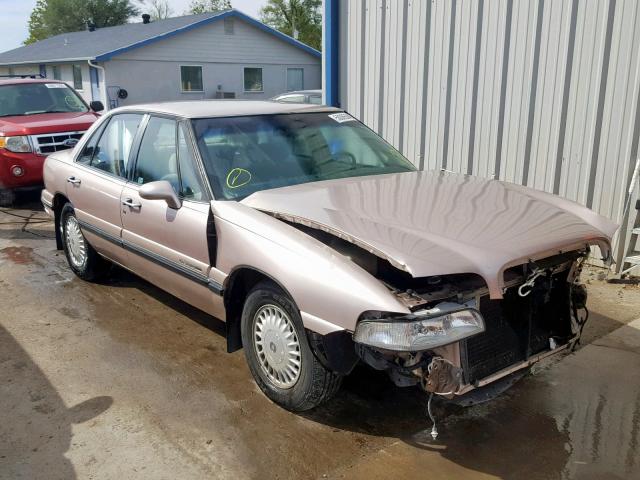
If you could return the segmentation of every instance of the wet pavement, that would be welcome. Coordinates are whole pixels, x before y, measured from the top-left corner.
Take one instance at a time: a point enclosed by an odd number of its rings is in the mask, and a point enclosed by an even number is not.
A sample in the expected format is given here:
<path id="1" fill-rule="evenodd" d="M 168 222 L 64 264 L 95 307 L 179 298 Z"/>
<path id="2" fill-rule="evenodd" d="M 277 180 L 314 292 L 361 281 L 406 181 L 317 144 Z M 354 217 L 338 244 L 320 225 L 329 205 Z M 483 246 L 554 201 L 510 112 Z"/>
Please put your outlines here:
<path id="1" fill-rule="evenodd" d="M 425 411 L 427 397 L 416 389 L 396 389 L 384 375 L 360 367 L 349 377 L 335 400 L 312 412 L 296 416 L 270 403 L 254 384 L 241 352 L 226 354 L 223 324 L 126 272 L 115 270 L 109 280 L 96 285 L 77 280 L 67 267 L 63 254 L 55 250 L 52 226 L 34 203 L 21 208 L 0 210 L 0 479 L 144 478 L 390 478 L 523 478 L 640 479 L 640 320 L 640 289 L 633 285 L 611 285 L 597 280 L 597 273 L 587 277 L 592 316 L 578 352 L 545 362 L 494 401 L 468 408 L 437 404 L 440 436 L 433 442 Z"/>

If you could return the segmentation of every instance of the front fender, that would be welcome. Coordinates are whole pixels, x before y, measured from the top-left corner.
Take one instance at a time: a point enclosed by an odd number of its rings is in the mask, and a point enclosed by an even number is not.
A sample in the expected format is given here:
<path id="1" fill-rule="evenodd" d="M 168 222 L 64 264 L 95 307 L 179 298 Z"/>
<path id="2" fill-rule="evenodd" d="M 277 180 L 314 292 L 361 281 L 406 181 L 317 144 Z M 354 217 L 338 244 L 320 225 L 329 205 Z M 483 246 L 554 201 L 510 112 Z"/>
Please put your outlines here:
<path id="1" fill-rule="evenodd" d="M 289 292 L 299 309 L 305 326 L 311 330 L 324 334 L 341 330 L 353 331 L 358 318 L 363 311 L 372 310 L 409 313 L 408 309 L 397 300 L 382 283 L 346 257 L 306 234 L 269 215 L 237 202 L 214 201 L 211 206 L 217 221 L 218 245 L 217 268 L 227 274 L 240 266 L 251 266 L 273 278 Z"/>

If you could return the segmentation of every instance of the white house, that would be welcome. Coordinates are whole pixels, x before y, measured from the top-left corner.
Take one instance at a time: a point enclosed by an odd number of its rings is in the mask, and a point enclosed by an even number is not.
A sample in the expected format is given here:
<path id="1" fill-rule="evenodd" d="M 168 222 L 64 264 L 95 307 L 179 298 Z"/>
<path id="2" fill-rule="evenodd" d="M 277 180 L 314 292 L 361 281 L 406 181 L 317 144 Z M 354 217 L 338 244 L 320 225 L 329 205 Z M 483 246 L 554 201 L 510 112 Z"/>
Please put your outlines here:
<path id="1" fill-rule="evenodd" d="M 107 108 L 143 102 L 213 98 L 236 98 L 267 99 L 284 91 L 321 88 L 321 54 L 316 50 L 236 10 L 185 16 L 150 22 L 148 16 L 143 15 L 143 22 L 62 34 L 0 54 L 0 75 L 19 75 L 38 74 L 65 81 L 78 90 L 87 101 L 101 100 Z"/>

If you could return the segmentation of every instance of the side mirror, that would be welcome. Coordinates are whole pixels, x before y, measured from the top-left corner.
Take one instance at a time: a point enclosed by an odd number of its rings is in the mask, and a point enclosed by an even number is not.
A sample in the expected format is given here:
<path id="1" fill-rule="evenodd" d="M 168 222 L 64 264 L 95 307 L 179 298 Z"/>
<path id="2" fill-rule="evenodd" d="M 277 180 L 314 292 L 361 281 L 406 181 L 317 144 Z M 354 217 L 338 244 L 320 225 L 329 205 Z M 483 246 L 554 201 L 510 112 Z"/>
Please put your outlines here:
<path id="1" fill-rule="evenodd" d="M 104 106 L 101 101 L 91 101 L 89 105 L 92 111 L 93 110 L 95 112 L 99 112 L 104 110 Z"/>
<path id="2" fill-rule="evenodd" d="M 163 180 L 147 183 L 140 187 L 139 192 L 139 196 L 144 199 L 151 200 L 164 200 L 170 208 L 178 210 L 183 205 L 180 199 L 169 182 Z"/>

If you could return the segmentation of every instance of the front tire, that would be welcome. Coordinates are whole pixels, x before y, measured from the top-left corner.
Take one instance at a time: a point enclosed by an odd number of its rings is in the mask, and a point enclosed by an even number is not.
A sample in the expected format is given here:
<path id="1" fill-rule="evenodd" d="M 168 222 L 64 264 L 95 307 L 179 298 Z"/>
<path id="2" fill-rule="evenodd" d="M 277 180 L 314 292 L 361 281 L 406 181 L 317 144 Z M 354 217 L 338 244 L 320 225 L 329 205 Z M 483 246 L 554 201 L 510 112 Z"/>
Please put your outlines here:
<path id="1" fill-rule="evenodd" d="M 86 239 L 83 234 L 71 203 L 66 203 L 63 208 L 60 217 L 60 227 L 64 252 L 70 267 L 75 274 L 84 280 L 91 281 L 98 279 L 105 274 L 108 269 L 108 264 L 93 248 Z"/>
<path id="2" fill-rule="evenodd" d="M 249 293 L 243 309 L 241 322 L 242 338 L 245 354 L 250 370 L 256 382 L 266 396 L 276 403 L 291 411 L 298 412 L 311 409 L 330 399 L 339 389 L 342 377 L 324 367 L 311 350 L 298 310 L 292 300 L 272 282 L 261 282 Z"/>

